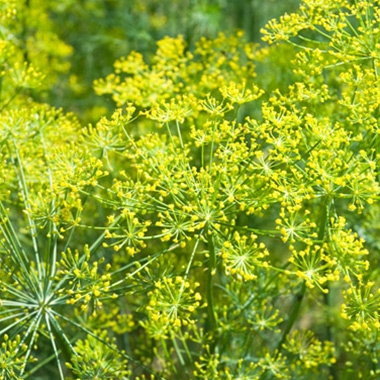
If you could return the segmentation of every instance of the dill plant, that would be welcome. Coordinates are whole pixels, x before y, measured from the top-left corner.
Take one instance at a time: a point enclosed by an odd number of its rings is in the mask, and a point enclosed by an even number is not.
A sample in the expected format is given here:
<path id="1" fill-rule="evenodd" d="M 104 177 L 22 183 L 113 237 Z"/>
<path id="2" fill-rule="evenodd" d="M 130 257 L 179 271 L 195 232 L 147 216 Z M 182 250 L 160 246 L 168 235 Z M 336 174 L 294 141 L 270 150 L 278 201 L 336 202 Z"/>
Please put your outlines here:
<path id="1" fill-rule="evenodd" d="M 0 378 L 117 379 L 326 379 L 379 378 L 379 349 L 378 230 L 379 86 L 379 1 L 304 0 L 298 12 L 270 22 L 263 31 L 265 41 L 276 46 L 262 47 L 245 42 L 242 34 L 199 40 L 194 49 L 189 51 L 183 38 L 163 38 L 150 61 L 137 52 L 115 62 L 115 73 L 94 83 L 97 94 L 110 95 L 118 107 L 110 118 L 103 117 L 95 126 L 81 127 L 74 116 L 33 101 L 30 96 L 12 97 L 17 85 L 9 81 L 0 116 L 1 148 L 1 233 Z M 284 51 L 289 55 L 285 68 L 290 83 L 268 90 L 257 73 Z M 26 66 L 23 88 L 38 87 L 42 77 L 21 52 L 14 62 L 9 54 L 7 67 Z M 283 40 L 291 47 L 277 46 Z"/>

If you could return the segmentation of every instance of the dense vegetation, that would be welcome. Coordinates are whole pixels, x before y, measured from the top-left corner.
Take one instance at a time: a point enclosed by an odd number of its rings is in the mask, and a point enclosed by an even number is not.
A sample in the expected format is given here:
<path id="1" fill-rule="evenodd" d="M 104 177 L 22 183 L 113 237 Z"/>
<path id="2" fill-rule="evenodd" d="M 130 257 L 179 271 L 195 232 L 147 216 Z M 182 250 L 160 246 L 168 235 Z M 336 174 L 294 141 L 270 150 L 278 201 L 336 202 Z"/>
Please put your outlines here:
<path id="1" fill-rule="evenodd" d="M 243 379 L 247 380 L 294 379 L 378 379 L 380 375 L 380 291 L 379 284 L 380 176 L 380 109 L 380 6 L 379 0 L 333 0 L 274 1 L 206 1 L 146 0 L 142 1 L 0 0 L 0 341 L 0 379 Z"/>

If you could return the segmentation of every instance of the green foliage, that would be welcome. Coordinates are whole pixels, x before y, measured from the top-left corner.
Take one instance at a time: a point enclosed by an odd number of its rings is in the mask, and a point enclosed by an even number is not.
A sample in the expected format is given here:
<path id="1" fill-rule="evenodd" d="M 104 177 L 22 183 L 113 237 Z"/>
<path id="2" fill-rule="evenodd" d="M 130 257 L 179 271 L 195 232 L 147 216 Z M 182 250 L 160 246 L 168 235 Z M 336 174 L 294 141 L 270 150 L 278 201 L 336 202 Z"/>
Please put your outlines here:
<path id="1" fill-rule="evenodd" d="M 115 61 L 114 72 L 95 81 L 95 93 L 111 98 L 116 106 L 110 116 L 103 114 L 96 123 L 83 127 L 76 117 L 43 102 L 57 77 L 68 68 L 67 59 L 72 50 L 58 36 L 60 22 L 71 14 L 83 14 L 93 22 L 128 6 L 131 12 L 120 15 L 114 30 L 103 24 L 98 35 L 105 39 L 93 46 L 114 49 L 110 41 L 118 37 L 124 18 L 139 15 L 157 31 L 165 27 L 176 34 L 178 25 L 162 8 L 170 3 L 175 16 L 180 2 L 85 2 L 60 1 L 0 2 L 2 65 L 0 108 L 0 379 L 292 379 L 378 379 L 380 371 L 379 259 L 379 118 L 380 95 L 379 86 L 379 1 L 303 0 L 298 11 L 269 22 L 262 32 L 270 46 L 248 42 L 242 31 L 216 35 L 194 23 L 196 11 L 214 17 L 216 32 L 222 10 L 233 6 L 220 2 L 188 2 L 189 15 L 181 14 L 178 20 L 189 29 L 184 35 L 161 38 L 155 51 L 134 51 Z M 89 83 L 77 69 L 71 82 L 83 96 Z M 67 27 L 81 34 L 85 25 L 75 27 L 75 22 Z M 94 71 L 107 70 L 106 57 Z M 237 1 L 236 12 L 246 3 Z"/>
<path id="2" fill-rule="evenodd" d="M 74 49 L 75 54 L 70 55 L 71 71 L 63 76 L 53 89 L 51 101 L 54 105 L 77 112 L 82 119 L 94 122 L 107 111 L 112 114 L 112 103 L 95 96 L 92 89 L 93 81 L 110 73 L 113 62 L 134 50 L 146 56 L 151 56 L 155 49 L 157 41 L 167 36 L 175 37 L 180 34 L 187 43 L 191 46 L 202 37 L 215 38 L 220 31 L 232 33 L 238 28 L 244 31 L 249 40 L 259 41 L 261 37 L 259 31 L 270 18 L 281 15 L 284 11 L 295 8 L 300 0 L 234 0 L 233 2 L 224 0 L 93 0 L 62 0 L 58 2 L 51 2 L 50 8 L 56 22 L 60 27 L 59 36 Z"/>

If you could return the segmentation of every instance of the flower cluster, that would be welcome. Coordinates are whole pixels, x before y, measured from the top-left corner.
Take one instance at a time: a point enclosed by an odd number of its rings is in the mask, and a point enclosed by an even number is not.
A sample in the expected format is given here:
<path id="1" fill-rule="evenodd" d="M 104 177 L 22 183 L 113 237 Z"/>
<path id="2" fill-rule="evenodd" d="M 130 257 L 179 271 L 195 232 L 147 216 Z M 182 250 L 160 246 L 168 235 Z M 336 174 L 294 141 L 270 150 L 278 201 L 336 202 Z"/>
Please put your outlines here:
<path id="1" fill-rule="evenodd" d="M 44 371 L 30 358 L 37 357 L 57 379 L 148 379 L 285 379 L 352 378 L 353 373 L 375 379 L 379 372 L 379 285 L 377 276 L 380 248 L 377 238 L 380 223 L 379 130 L 378 42 L 379 1 L 303 0 L 298 12 L 268 23 L 263 38 L 275 46 L 260 48 L 245 41 L 241 32 L 229 37 L 221 34 L 215 39 L 201 38 L 192 48 L 183 37 L 165 37 L 157 43 L 157 52 L 148 58 L 135 51 L 115 63 L 115 72 L 95 83 L 96 93 L 111 96 L 117 107 L 110 117 L 104 116 L 95 124 L 83 128 L 74 116 L 33 101 L 26 92 L 39 88 L 42 77 L 33 62 L 33 49 L 25 55 L 4 53 L 9 78 L 4 79 L 0 108 L 0 331 L 4 341 L 0 354 L 2 377 L 29 378 Z M 280 84 L 273 73 L 270 86 L 258 75 L 272 55 L 276 57 L 285 52 L 284 68 L 288 80 Z M 0 14 L 12 27 L 13 7 L 0 8 Z M 291 47 L 276 46 L 282 40 Z"/>

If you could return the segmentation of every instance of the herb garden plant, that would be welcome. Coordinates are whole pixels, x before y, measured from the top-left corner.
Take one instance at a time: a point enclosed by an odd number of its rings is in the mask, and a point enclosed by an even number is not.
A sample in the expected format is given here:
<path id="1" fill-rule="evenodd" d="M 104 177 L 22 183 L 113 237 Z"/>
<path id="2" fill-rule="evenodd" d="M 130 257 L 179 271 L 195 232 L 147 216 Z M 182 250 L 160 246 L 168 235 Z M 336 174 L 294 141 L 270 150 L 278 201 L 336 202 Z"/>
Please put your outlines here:
<path id="1" fill-rule="evenodd" d="M 111 97 L 116 107 L 111 116 L 104 116 L 94 125 L 82 126 L 75 116 L 37 101 L 56 74 L 69 68 L 58 62 L 70 54 L 70 48 L 61 40 L 59 54 L 48 48 L 51 41 L 60 41 L 49 23 L 40 31 L 37 22 L 29 39 L 18 28 L 32 10 L 18 1 L 1 3 L 0 193 L 0 379 L 239 379 L 252 380 L 289 379 L 379 379 L 380 371 L 379 213 L 380 95 L 380 2 L 376 0 L 302 0 L 298 11 L 269 22 L 262 32 L 265 45 L 248 43 L 241 32 L 212 39 L 202 38 L 192 47 L 180 36 L 161 39 L 154 54 L 148 58 L 136 51 L 115 62 L 113 73 L 94 83 L 96 94 Z M 42 0 L 34 3 L 47 18 L 49 9 Z"/>

